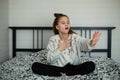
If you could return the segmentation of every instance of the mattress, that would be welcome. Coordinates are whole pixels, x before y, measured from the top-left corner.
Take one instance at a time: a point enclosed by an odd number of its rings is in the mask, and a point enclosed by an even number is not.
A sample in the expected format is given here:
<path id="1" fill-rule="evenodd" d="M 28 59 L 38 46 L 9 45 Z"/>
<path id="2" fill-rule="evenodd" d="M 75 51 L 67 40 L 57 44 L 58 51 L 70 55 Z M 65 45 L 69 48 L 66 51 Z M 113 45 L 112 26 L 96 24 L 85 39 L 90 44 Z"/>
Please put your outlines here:
<path id="1" fill-rule="evenodd" d="M 31 65 L 35 62 L 40 62 L 44 64 L 47 64 L 46 56 L 47 52 L 47 50 L 41 50 L 41 51 L 33 53 L 29 53 L 25 55 L 20 56 L 16 56 L 16 57 L 9 60 L 0 65 L 0 80 L 120 80 L 120 65 L 112 59 L 110 58 L 97 57 L 93 56 L 92 57 L 84 55 L 81 56 L 81 62 L 92 61 L 96 64 L 96 68 L 95 68 L 94 72 L 90 73 L 91 74 L 81 75 L 83 76 L 79 75 L 70 76 L 62 77 L 52 77 L 48 76 L 40 75 L 33 73 L 31 69 Z M 22 52 L 23 54 L 26 52 Z"/>

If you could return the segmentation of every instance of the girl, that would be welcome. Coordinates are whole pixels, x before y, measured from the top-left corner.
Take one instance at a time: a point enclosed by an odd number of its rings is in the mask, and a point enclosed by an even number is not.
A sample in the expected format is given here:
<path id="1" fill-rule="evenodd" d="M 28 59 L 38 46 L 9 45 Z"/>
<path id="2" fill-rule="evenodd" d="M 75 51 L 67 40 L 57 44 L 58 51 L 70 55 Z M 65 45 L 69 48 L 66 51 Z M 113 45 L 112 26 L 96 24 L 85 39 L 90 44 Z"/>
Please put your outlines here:
<path id="1" fill-rule="evenodd" d="M 68 16 L 63 14 L 56 13 L 54 14 L 55 18 L 55 19 L 53 23 L 53 30 L 55 35 L 50 38 L 47 48 L 48 49 L 47 60 L 49 64 L 49 65 L 44 64 L 40 63 L 37 62 L 33 63 L 32 68 L 33 72 L 37 74 L 43 75 L 54 76 L 66 76 L 66 75 L 70 76 L 79 74 L 82 75 L 90 73 L 94 71 L 95 67 L 95 66 L 94 62 L 90 61 L 88 61 L 83 63 L 82 64 L 80 60 L 81 52 L 82 51 L 89 51 L 91 50 L 93 46 L 95 46 L 98 41 L 101 34 L 102 33 L 96 32 L 94 33 L 92 39 L 88 39 L 84 38 L 77 34 L 72 30 L 71 31 L 70 25 L 70 21 Z"/>

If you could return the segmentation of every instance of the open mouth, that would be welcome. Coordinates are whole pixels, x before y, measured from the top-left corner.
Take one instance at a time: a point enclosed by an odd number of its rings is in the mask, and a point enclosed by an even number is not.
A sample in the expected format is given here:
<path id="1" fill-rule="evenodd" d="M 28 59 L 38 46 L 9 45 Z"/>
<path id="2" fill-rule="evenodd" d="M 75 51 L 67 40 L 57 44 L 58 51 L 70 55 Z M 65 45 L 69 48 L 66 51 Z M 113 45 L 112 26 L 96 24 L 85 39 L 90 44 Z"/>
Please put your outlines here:
<path id="1" fill-rule="evenodd" d="M 64 28 L 67 30 L 68 28 L 69 27 Z"/>

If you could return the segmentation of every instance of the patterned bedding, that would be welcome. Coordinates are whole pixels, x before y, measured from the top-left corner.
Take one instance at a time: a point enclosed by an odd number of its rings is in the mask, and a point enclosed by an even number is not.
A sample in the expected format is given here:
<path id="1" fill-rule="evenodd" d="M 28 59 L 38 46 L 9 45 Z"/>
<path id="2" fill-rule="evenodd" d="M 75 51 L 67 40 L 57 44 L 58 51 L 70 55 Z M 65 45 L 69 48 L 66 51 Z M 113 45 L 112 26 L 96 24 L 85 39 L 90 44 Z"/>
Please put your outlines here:
<path id="1" fill-rule="evenodd" d="M 84 56 L 86 55 L 81 56 L 81 61 L 83 62 L 87 61 L 91 61 L 95 62 L 96 66 L 96 68 L 94 72 L 86 75 L 80 76 L 82 75 L 78 75 L 63 77 L 52 77 L 40 75 L 34 74 L 31 69 L 31 66 L 33 62 L 40 62 L 46 64 L 47 64 L 46 58 L 47 50 L 43 50 L 35 53 L 30 53 L 26 55 L 22 56 L 18 56 L 8 61 L 7 61 L 0 65 L 0 80 L 120 80 L 120 65 L 113 60 L 109 58 L 97 57 L 92 57 Z"/>

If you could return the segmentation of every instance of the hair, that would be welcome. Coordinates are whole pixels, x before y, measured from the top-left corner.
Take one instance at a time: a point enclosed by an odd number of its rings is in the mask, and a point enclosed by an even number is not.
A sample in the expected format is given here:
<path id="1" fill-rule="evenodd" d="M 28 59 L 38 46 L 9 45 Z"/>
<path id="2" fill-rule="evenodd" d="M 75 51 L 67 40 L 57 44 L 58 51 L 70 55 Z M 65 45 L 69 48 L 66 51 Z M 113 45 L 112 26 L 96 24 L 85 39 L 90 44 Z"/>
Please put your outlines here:
<path id="1" fill-rule="evenodd" d="M 60 33 L 58 31 L 56 28 L 56 25 L 58 25 L 58 23 L 61 17 L 67 17 L 68 19 L 70 18 L 66 15 L 61 13 L 54 13 L 54 17 L 55 17 L 53 24 L 53 31 L 55 35 Z M 68 33 L 69 34 L 75 33 L 70 27 L 70 29 Z"/>

